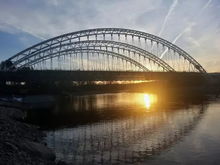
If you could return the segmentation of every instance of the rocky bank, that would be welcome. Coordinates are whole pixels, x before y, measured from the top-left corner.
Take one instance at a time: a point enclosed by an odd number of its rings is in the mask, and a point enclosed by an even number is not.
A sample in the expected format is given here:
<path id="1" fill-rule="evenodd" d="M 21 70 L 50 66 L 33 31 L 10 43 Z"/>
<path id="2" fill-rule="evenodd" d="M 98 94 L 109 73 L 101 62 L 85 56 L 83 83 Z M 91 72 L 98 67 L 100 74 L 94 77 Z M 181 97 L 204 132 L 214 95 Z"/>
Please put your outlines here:
<path id="1" fill-rule="evenodd" d="M 24 122 L 25 113 L 21 110 L 19 108 L 10 106 L 10 103 L 4 104 L 6 103 L 0 103 L 0 165 L 45 165 L 43 164 L 50 165 L 55 165 L 67 164 L 61 161 L 55 162 L 55 155 L 53 151 L 47 147 L 45 143 L 43 142 L 43 138 L 45 135 L 37 126 L 31 125 Z"/>

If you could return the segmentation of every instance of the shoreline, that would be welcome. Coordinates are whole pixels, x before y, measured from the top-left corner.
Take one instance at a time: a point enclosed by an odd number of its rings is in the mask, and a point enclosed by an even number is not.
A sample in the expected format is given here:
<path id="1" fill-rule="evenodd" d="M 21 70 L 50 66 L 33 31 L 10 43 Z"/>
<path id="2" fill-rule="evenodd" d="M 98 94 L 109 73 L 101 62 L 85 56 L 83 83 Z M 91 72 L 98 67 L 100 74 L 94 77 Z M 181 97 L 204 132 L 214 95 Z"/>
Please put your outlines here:
<path id="1" fill-rule="evenodd" d="M 56 160 L 55 152 L 51 150 L 53 149 L 48 148 L 43 139 L 46 135 L 40 130 L 38 126 L 32 125 L 24 121 L 25 114 L 19 105 L 13 103 L 5 102 L 0 102 L 0 163 L 5 165 L 10 164 L 19 164 L 23 165 L 28 164 L 34 164 L 63 165 L 68 165 L 65 162 Z"/>

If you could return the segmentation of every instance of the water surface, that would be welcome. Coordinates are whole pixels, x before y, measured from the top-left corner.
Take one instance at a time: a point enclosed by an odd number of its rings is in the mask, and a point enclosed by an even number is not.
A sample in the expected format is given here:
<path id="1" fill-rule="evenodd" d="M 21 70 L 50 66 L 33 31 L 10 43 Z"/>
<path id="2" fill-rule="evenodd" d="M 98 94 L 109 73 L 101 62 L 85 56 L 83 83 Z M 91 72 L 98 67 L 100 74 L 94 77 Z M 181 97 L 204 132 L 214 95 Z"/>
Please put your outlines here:
<path id="1" fill-rule="evenodd" d="M 45 128 L 47 136 L 45 140 L 50 148 L 54 149 L 57 158 L 75 164 L 197 164 L 220 164 L 220 131 L 219 127 L 220 115 L 220 101 L 217 99 L 213 100 L 206 97 L 186 98 L 164 97 L 159 94 L 141 93 L 120 93 L 116 94 L 102 94 L 78 96 L 73 96 L 67 99 L 58 99 L 54 107 L 49 110 L 45 110 L 29 113 L 30 120 L 37 122 Z"/>

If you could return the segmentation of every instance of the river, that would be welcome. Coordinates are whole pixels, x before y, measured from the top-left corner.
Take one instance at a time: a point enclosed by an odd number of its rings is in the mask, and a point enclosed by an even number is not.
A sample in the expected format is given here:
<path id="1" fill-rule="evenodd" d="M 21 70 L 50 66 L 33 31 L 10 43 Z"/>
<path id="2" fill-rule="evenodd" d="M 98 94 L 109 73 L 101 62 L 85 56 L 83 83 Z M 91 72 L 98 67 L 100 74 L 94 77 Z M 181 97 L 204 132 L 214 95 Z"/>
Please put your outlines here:
<path id="1" fill-rule="evenodd" d="M 53 106 L 47 109 L 30 110 L 27 115 L 27 120 L 39 125 L 46 132 L 45 143 L 56 152 L 57 159 L 76 164 L 173 164 L 220 164 L 220 123 L 220 99 L 216 96 L 197 96 L 192 98 L 168 96 L 164 94 L 146 93 L 115 93 L 113 94 L 95 94 L 57 98 Z"/>

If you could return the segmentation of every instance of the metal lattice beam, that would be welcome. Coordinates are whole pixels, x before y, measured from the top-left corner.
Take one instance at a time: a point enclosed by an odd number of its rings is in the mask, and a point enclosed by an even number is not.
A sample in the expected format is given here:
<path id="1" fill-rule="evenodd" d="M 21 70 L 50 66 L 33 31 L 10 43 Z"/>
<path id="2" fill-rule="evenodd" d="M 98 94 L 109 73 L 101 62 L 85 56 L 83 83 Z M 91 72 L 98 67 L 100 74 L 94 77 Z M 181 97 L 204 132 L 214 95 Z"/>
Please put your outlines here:
<path id="1" fill-rule="evenodd" d="M 113 49 L 127 51 L 135 53 L 137 55 L 142 56 L 152 61 L 159 66 L 165 71 L 173 71 L 175 70 L 162 60 L 156 56 L 147 51 L 132 45 L 127 44 L 114 41 L 98 40 L 90 40 L 86 41 L 81 41 L 70 43 L 61 44 L 56 46 L 45 49 L 36 53 L 33 53 L 20 59 L 15 62 L 14 61 L 14 66 L 18 65 L 25 61 L 27 58 L 29 59 L 33 58 L 34 61 L 38 60 L 39 58 L 53 54 L 53 52 L 58 53 L 56 52 L 66 51 L 74 49 L 84 48 L 85 49 L 89 49 L 94 48 L 104 50 Z"/>
<path id="2" fill-rule="evenodd" d="M 70 50 L 65 50 L 58 52 L 45 56 L 41 57 L 37 60 L 33 61 L 31 61 L 25 64 L 20 66 L 20 68 L 25 67 L 31 66 L 41 62 L 45 60 L 46 60 L 57 57 L 58 56 L 64 56 L 68 54 L 70 51 L 72 54 L 77 53 L 99 53 L 101 54 L 110 56 L 119 58 L 131 63 L 132 64 L 140 68 L 141 70 L 146 71 L 150 71 L 150 70 L 138 62 L 134 60 L 133 59 L 122 55 L 118 53 L 103 50 L 89 49 L 68 49 Z"/>
<path id="3" fill-rule="evenodd" d="M 103 39 L 105 39 L 107 34 L 108 35 L 112 36 L 117 35 L 118 35 L 120 41 L 120 36 L 124 35 L 126 38 L 131 35 L 132 39 L 135 37 L 139 39 L 144 39 L 153 42 L 161 44 L 162 46 L 170 50 L 172 50 L 180 56 L 181 56 L 185 59 L 191 64 L 192 64 L 194 68 L 197 72 L 201 72 L 203 73 L 207 72 L 205 70 L 196 60 L 183 50 L 177 46 L 168 41 L 154 35 L 147 33 L 139 31 L 127 29 L 115 28 L 99 28 L 97 29 L 92 29 L 75 32 L 66 34 L 52 38 L 48 40 L 42 42 L 22 51 L 7 60 L 9 60 L 13 62 L 15 62 L 21 58 L 25 57 L 43 50 L 53 47 L 57 45 L 62 45 L 68 42 L 74 42 L 82 40 L 83 36 L 84 37 L 88 38 L 85 40 L 89 40 L 89 37 L 95 37 L 96 39 L 102 36 Z"/>

